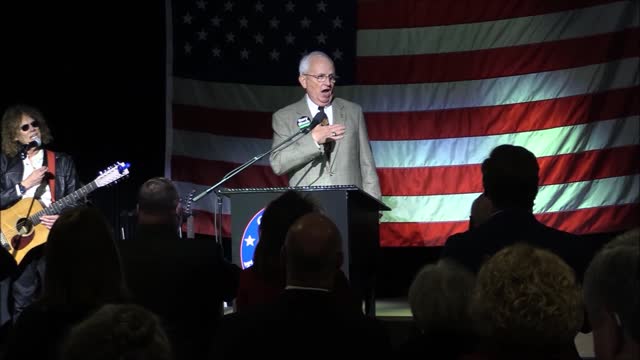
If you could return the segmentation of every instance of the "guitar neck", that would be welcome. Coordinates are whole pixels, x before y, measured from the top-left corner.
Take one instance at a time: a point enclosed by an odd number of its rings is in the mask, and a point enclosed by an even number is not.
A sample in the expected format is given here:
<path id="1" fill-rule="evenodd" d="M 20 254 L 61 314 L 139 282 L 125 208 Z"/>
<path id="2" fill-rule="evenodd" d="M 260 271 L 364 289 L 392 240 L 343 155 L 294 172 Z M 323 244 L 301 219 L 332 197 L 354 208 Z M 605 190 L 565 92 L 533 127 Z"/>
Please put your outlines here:
<path id="1" fill-rule="evenodd" d="M 190 214 L 187 218 L 186 224 L 187 230 L 187 238 L 192 239 L 194 238 L 194 218 L 192 214 Z"/>
<path id="2" fill-rule="evenodd" d="M 48 215 L 59 214 L 63 210 L 68 207 L 77 203 L 87 195 L 93 191 L 98 188 L 96 181 L 92 181 L 92 182 L 75 191 L 59 200 L 54 202 L 48 207 L 30 216 L 29 219 L 34 225 L 40 224 L 40 217 L 44 215 Z"/>

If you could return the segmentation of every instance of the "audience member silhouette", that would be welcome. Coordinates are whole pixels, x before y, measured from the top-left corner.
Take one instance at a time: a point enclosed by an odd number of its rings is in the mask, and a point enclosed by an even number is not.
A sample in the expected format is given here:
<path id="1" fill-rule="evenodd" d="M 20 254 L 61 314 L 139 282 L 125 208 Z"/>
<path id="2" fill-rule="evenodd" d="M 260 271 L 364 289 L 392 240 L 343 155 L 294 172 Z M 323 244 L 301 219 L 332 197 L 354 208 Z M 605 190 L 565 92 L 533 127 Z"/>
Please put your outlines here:
<path id="1" fill-rule="evenodd" d="M 517 242 L 524 242 L 547 249 L 557 254 L 576 271 L 576 274 L 580 280 L 588 263 L 602 243 L 595 241 L 583 241 L 578 236 L 549 227 L 538 221 L 533 215 L 533 205 L 538 191 L 539 175 L 539 167 L 535 155 L 523 147 L 510 145 L 501 145 L 492 150 L 491 154 L 482 164 L 482 171 L 484 192 L 494 207 L 494 212 L 485 222 L 466 232 L 453 235 L 447 239 L 441 256 L 451 258 L 476 273 L 485 260 L 501 249 Z"/>
<path id="2" fill-rule="evenodd" d="M 493 214 L 495 210 L 491 201 L 483 192 L 474 200 L 471 207 L 470 220 L 469 225 L 470 229 L 477 227 L 482 224 L 486 222 Z"/>
<path id="3" fill-rule="evenodd" d="M 420 270 L 411 284 L 408 294 L 408 300 L 414 320 L 419 330 L 419 335 L 410 339 L 399 347 L 398 355 L 407 358 L 459 359 L 465 354 L 471 354 L 475 349 L 476 338 L 469 310 L 470 303 L 475 281 L 474 275 L 465 268 L 449 260 L 445 259 L 432 264 L 428 264 Z"/>
<path id="4" fill-rule="evenodd" d="M 276 357 L 280 359 L 304 358 L 331 358 L 345 354 L 356 354 L 360 357 L 383 357 L 390 352 L 390 341 L 385 331 L 376 320 L 365 316 L 362 312 L 348 306 L 331 290 L 343 261 L 342 240 L 335 224 L 327 217 L 319 213 L 310 213 L 299 218 L 291 227 L 287 234 L 285 244 L 281 251 L 282 260 L 286 265 L 286 289 L 274 302 L 225 316 L 211 358 L 229 358 Z"/>
<path id="5" fill-rule="evenodd" d="M 66 360 L 172 360 L 171 347 L 166 334 L 157 316 L 143 307 L 132 304 L 107 304 L 85 320 L 73 327 L 64 344 L 61 357 Z"/>
<path id="6" fill-rule="evenodd" d="M 259 228 L 259 241 L 256 247 L 253 258 L 253 265 L 241 272 L 236 303 L 236 311 L 242 311 L 253 306 L 273 301 L 277 298 L 284 289 L 286 280 L 285 265 L 281 260 L 281 249 L 284 244 L 287 232 L 292 224 L 303 215 L 321 211 L 321 207 L 317 204 L 313 198 L 293 190 L 288 190 L 268 204 L 262 216 Z M 347 279 L 342 271 L 338 271 L 332 288 L 345 302 L 345 306 L 361 307 L 353 292 Z"/>
<path id="7" fill-rule="evenodd" d="M 236 294 L 239 268 L 225 261 L 220 247 L 214 240 L 205 238 L 181 239 L 178 235 L 178 226 L 181 212 L 178 192 L 174 184 L 168 178 L 156 177 L 148 180 L 141 186 L 138 196 L 136 229 L 133 239 L 118 242 L 122 257 L 127 280 L 135 302 L 158 315 L 163 322 L 177 359 L 201 358 L 207 352 L 211 338 L 222 315 L 224 300 L 231 301 Z"/>
<path id="8" fill-rule="evenodd" d="M 559 257 L 551 252 L 522 243 L 518 243 L 500 250 L 483 265 L 478 274 L 471 304 L 471 310 L 478 332 L 483 338 L 481 353 L 489 359 L 580 359 L 573 340 L 581 328 L 584 314 L 580 289 L 575 278 L 574 271 Z"/>
<path id="9" fill-rule="evenodd" d="M 640 227 L 621 235 L 605 246 L 593 259 L 585 274 L 584 287 L 584 298 L 593 331 L 595 357 L 600 360 L 609 360 L 636 359 L 640 358 Z"/>
<path id="10" fill-rule="evenodd" d="M 66 332 L 75 324 L 83 319 L 103 304 L 127 301 L 127 292 L 112 228 L 99 210 L 91 207 L 81 206 L 64 212 L 57 220 L 50 231 L 45 248 L 45 259 L 44 288 L 41 298 L 29 305 L 17 320 L 10 336 L 7 350 L 6 359 L 58 359 L 61 343 Z"/>
<path id="11" fill-rule="evenodd" d="M 306 214 L 319 210 L 318 206 L 313 202 L 311 198 L 293 190 L 289 190 L 270 202 L 263 213 L 259 227 L 259 240 L 255 249 L 252 266 L 241 271 L 238 292 L 236 299 L 236 310 L 241 311 L 249 307 L 271 301 L 276 298 L 284 288 L 285 282 L 284 264 L 281 263 L 280 252 L 284 242 L 286 234 L 289 228 L 297 219 Z"/>

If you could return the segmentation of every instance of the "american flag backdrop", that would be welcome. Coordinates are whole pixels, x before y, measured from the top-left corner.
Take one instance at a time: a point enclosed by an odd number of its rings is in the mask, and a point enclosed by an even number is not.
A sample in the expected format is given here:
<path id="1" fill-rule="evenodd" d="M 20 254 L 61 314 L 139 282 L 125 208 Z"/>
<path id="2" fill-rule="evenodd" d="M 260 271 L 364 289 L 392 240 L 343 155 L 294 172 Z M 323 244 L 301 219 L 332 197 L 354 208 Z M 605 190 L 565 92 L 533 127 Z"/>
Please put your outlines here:
<path id="1" fill-rule="evenodd" d="M 167 175 L 175 181 L 183 195 L 194 189 L 199 193 L 220 180 L 229 171 L 271 147 L 271 115 L 276 110 L 300 99 L 304 92 L 297 82 L 297 66 L 302 53 L 320 49 L 333 57 L 339 77 L 335 94 L 363 106 L 384 200 L 391 209 L 380 219 L 381 246 L 441 246 L 449 235 L 466 230 L 471 202 L 482 190 L 480 164 L 495 146 L 506 143 L 524 146 L 538 157 L 541 168 L 541 186 L 533 209 L 541 221 L 550 226 L 576 233 L 615 231 L 635 226 L 640 218 L 640 85 L 639 1 L 583 0 L 456 0 L 250 0 L 174 0 L 168 4 L 170 113 L 167 129 Z M 287 186 L 286 178 L 274 175 L 266 157 L 223 185 L 230 188 Z M 212 233 L 216 198 L 212 194 L 194 204 L 197 233 Z M 223 205 L 223 232 L 229 234 L 231 209 L 226 199 Z"/>

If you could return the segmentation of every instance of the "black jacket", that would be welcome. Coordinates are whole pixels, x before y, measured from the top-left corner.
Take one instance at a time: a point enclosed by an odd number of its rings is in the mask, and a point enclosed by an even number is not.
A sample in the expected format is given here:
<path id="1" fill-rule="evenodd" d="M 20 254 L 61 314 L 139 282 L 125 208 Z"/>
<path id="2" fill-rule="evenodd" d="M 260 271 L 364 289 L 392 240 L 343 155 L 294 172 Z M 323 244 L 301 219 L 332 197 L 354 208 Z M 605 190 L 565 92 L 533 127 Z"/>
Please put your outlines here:
<path id="1" fill-rule="evenodd" d="M 0 154 L 0 209 L 4 209 L 8 208 L 20 200 L 21 198 L 16 191 L 16 184 L 22 181 L 24 167 L 19 155 L 9 158 L 4 154 Z M 58 200 L 81 187 L 75 166 L 71 157 L 65 153 L 55 152 L 55 199 Z"/>

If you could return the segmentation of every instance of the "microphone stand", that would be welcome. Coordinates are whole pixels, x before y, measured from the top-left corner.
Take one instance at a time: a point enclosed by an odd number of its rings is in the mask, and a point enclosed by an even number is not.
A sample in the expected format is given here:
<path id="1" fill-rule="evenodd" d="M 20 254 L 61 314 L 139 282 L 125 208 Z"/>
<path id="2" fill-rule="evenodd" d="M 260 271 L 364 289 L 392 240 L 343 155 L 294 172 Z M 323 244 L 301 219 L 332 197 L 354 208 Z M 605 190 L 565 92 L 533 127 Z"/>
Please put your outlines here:
<path id="1" fill-rule="evenodd" d="M 290 136 L 275 147 L 266 152 L 253 157 L 253 158 L 226 174 L 222 179 L 210 187 L 193 198 L 192 202 L 197 202 L 212 191 L 216 190 L 223 184 L 253 164 L 271 153 L 281 149 L 294 143 L 294 138 L 300 135 L 308 134 L 319 122 L 314 119 L 309 126 L 301 129 L 297 132 Z M 222 245 L 221 240 L 221 233 L 222 223 L 221 219 L 222 211 L 222 197 L 216 192 L 218 212 L 220 215 L 220 221 L 216 229 L 216 239 L 220 247 Z"/>

